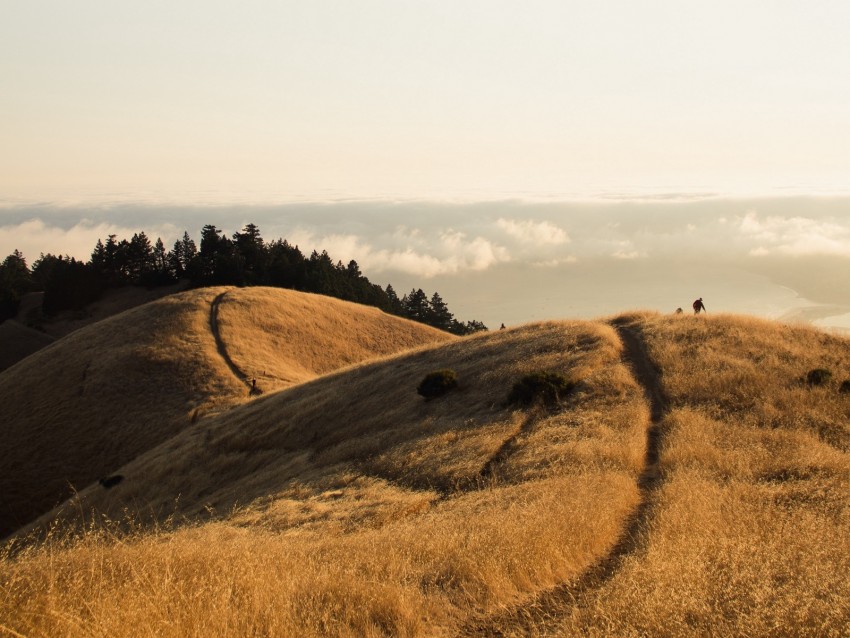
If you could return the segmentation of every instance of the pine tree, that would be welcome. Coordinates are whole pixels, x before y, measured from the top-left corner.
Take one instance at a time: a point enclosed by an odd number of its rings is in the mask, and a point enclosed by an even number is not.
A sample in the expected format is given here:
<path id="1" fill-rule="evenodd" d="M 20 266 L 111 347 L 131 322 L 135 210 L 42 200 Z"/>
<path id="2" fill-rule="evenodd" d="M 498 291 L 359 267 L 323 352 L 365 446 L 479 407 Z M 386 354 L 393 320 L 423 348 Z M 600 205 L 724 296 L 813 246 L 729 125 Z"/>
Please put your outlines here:
<path id="1" fill-rule="evenodd" d="M 148 273 L 154 270 L 154 256 L 150 241 L 146 234 L 142 231 L 133 235 L 128 245 L 127 264 L 127 274 L 131 282 L 136 284 L 141 283 Z"/>
<path id="2" fill-rule="evenodd" d="M 453 314 L 449 311 L 447 306 L 439 294 L 436 290 L 429 303 L 428 324 L 442 330 L 449 331 L 454 320 Z"/>
<path id="3" fill-rule="evenodd" d="M 404 310 L 404 315 L 413 320 L 423 323 L 427 323 L 430 310 L 428 299 L 422 288 L 418 289 L 412 289 L 411 292 L 402 299 L 402 303 Z"/>
<path id="4" fill-rule="evenodd" d="M 17 315 L 21 297 L 33 288 L 33 282 L 31 273 L 22 254 L 16 248 L 0 265 L 0 322 Z"/>
<path id="5" fill-rule="evenodd" d="M 392 285 L 388 284 L 385 289 L 385 293 L 388 300 L 388 311 L 393 314 L 399 315 L 403 315 L 404 311 L 401 301 L 398 297 L 397 294 Z"/>

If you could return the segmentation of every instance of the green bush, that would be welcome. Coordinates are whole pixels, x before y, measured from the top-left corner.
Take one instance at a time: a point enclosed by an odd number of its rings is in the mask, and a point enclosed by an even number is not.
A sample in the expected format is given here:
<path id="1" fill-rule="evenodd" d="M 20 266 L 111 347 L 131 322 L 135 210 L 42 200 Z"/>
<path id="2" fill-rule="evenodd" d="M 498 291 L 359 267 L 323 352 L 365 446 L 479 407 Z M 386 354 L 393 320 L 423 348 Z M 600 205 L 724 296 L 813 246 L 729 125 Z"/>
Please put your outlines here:
<path id="1" fill-rule="evenodd" d="M 833 374 L 829 370 L 822 368 L 817 368 L 809 371 L 806 378 L 809 385 L 814 386 L 819 386 L 827 384 L 830 380 Z"/>
<path id="2" fill-rule="evenodd" d="M 457 386 L 457 380 L 456 373 L 450 369 L 445 369 L 428 373 L 419 385 L 417 389 L 418 394 L 428 399 L 439 397 Z"/>
<path id="3" fill-rule="evenodd" d="M 560 374 L 549 372 L 536 372 L 524 377 L 514 385 L 508 397 L 508 404 L 517 404 L 528 405 L 538 400 L 547 405 L 555 405 L 577 385 Z"/>

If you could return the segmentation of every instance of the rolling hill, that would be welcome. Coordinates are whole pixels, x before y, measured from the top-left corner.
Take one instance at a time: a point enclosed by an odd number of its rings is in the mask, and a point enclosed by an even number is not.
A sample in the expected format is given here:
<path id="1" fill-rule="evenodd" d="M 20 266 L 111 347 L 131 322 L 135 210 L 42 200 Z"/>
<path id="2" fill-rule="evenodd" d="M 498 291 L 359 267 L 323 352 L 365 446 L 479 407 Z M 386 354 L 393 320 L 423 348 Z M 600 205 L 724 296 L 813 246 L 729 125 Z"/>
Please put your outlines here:
<path id="1" fill-rule="evenodd" d="M 237 392 L 117 468 L 125 479 L 111 490 L 92 484 L 38 522 L 39 536 L 13 540 L 0 564 L 0 616 L 8 629 L 23 634 L 132 635 L 142 626 L 157 635 L 441 636 L 584 635 L 842 635 L 850 623 L 850 394 L 841 390 L 850 375 L 850 341 L 811 329 L 733 316 L 688 317 L 635 313 L 598 321 L 547 322 L 460 339 L 442 339 L 299 378 L 301 366 L 314 370 L 331 361 L 307 334 L 287 362 L 280 329 L 262 328 L 263 336 L 243 340 L 244 324 L 260 326 L 263 316 L 246 314 L 263 296 L 239 298 L 235 291 L 211 290 L 204 298 L 208 312 L 217 304 L 217 332 L 228 348 L 222 376 L 261 375 L 266 394 L 249 402 Z M 511 388 L 526 375 L 546 371 L 572 382 L 553 402 L 510 403 Z M 425 374 L 448 367 L 457 373 L 458 388 L 427 402 L 415 392 Z M 819 367 L 833 375 L 808 376 Z"/>
<path id="2" fill-rule="evenodd" d="M 0 324 L 0 372 L 10 367 L 21 360 L 53 342 L 54 338 L 24 325 L 13 320 L 7 320 Z"/>
<path id="3" fill-rule="evenodd" d="M 43 292 L 28 293 L 23 296 L 16 318 L 0 324 L 0 372 L 8 368 L 57 339 L 67 335 L 76 330 L 119 313 L 185 289 L 186 283 L 177 283 L 172 285 L 148 289 L 135 286 L 129 286 L 106 291 L 102 297 L 81 311 L 63 311 L 54 316 L 45 316 L 42 311 Z"/>
<path id="4" fill-rule="evenodd" d="M 170 438 L 204 416 L 248 401 L 249 374 L 257 377 L 259 390 L 268 392 L 365 359 L 453 338 L 439 331 L 365 307 L 325 297 L 277 289 L 208 288 L 171 295 L 76 330 L 0 373 L 0 465 L 4 470 L 0 482 L 0 533 L 7 534 L 68 498 L 71 489 L 81 489 Z M 262 362 L 262 370 L 238 367 L 248 360 Z M 309 348 L 319 348 L 308 357 Z"/>

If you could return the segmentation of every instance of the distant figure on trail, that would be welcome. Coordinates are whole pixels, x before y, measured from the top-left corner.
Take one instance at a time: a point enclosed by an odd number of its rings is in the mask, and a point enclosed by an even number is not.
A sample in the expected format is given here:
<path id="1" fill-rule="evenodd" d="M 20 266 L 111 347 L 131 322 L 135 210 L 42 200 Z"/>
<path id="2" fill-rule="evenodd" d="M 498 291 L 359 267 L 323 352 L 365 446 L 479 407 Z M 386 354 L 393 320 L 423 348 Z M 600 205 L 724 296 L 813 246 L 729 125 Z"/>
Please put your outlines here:
<path id="1" fill-rule="evenodd" d="M 500 327 L 500 330 L 502 330 L 506 329 L 506 327 L 504 323 L 502 323 Z"/>
<path id="2" fill-rule="evenodd" d="M 693 302 L 694 314 L 698 314 L 702 311 L 707 312 L 703 302 L 702 297 Z"/>
<path id="3" fill-rule="evenodd" d="M 679 315 L 682 314 L 683 314 L 683 309 L 680 307 L 679 307 L 675 310 L 675 314 Z"/>
<path id="4" fill-rule="evenodd" d="M 256 378 L 252 378 L 251 388 L 250 388 L 249 392 L 249 396 L 259 395 L 263 393 L 257 385 L 257 381 Z"/>

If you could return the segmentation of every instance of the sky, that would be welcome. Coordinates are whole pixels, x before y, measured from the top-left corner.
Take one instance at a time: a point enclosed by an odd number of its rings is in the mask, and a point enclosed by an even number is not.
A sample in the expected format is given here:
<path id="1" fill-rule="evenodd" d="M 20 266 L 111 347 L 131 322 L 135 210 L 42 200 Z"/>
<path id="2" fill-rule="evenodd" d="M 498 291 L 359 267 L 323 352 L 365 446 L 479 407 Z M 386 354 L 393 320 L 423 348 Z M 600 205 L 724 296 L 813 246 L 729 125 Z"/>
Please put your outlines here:
<path id="1" fill-rule="evenodd" d="M 356 261 L 373 281 L 437 288 L 457 313 L 497 322 L 609 312 L 638 304 L 668 310 L 708 289 L 721 308 L 770 316 L 797 316 L 820 322 L 827 311 L 850 327 L 850 296 L 843 285 L 850 261 L 850 3 L 826 0 L 648 1 L 487 0 L 191 1 L 0 0 L 0 254 L 19 248 L 31 262 L 41 251 L 87 256 L 98 237 L 142 231 L 169 241 L 185 229 L 197 237 L 202 224 L 215 222 L 230 233 L 252 220 L 270 240 L 279 236 Z"/>
<path id="2" fill-rule="evenodd" d="M 0 195 L 18 201 L 130 196 L 167 200 L 320 200 L 352 197 L 502 199 L 507 198 L 564 198 L 601 192 L 696 191 L 769 195 L 784 188 L 806 193 L 848 189 L 847 172 L 850 167 L 850 81 L 846 78 L 850 51 L 850 5 L 842 1 L 734 0 L 707 1 L 428 0 L 248 1 L 2 0 L 0 7 Z"/>

